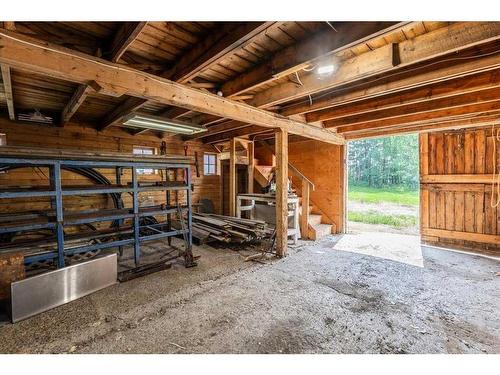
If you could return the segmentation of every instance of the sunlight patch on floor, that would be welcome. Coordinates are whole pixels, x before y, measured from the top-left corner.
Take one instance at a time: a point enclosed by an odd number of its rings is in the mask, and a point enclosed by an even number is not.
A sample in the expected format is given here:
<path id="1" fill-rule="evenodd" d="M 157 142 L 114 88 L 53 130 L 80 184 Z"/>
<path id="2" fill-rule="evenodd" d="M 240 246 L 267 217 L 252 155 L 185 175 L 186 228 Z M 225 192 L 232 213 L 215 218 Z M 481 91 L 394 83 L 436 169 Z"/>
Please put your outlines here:
<path id="1" fill-rule="evenodd" d="M 375 232 L 365 232 L 356 234 L 344 234 L 332 249 L 357 253 L 391 260 L 416 266 L 423 267 L 423 257 L 420 242 L 420 238 L 417 236 Z"/>

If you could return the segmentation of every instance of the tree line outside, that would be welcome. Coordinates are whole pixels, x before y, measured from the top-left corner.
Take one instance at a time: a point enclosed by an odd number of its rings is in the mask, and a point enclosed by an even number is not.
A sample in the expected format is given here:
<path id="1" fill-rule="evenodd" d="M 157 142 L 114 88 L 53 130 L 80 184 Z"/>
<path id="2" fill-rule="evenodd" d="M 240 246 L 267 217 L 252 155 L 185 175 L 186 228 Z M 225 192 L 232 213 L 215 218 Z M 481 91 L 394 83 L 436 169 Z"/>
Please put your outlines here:
<path id="1" fill-rule="evenodd" d="M 348 152 L 349 184 L 355 186 L 362 186 L 372 188 L 397 188 L 401 190 L 417 191 L 419 184 L 419 165 L 418 134 L 406 135 L 353 141 L 349 143 Z"/>
<path id="2" fill-rule="evenodd" d="M 348 145 L 349 208 L 348 213 L 348 220 L 352 222 L 381 225 L 404 231 L 406 233 L 418 230 L 419 178 L 419 155 L 418 134 L 352 141 Z M 401 211 L 400 206 L 407 207 Z"/>

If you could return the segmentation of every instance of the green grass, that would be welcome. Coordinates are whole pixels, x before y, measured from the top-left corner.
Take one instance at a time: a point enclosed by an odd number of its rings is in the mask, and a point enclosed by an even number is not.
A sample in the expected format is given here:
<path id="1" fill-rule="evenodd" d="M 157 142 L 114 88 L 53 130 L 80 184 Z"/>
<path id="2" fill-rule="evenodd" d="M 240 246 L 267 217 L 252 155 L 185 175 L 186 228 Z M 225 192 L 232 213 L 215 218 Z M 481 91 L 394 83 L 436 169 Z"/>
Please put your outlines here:
<path id="1" fill-rule="evenodd" d="M 356 212 L 350 211 L 348 214 L 348 221 L 360 222 L 370 224 L 381 224 L 391 226 L 397 228 L 402 228 L 409 227 L 413 226 L 417 224 L 417 217 L 413 216 L 405 215 L 384 215 L 372 210 L 365 212 Z"/>
<path id="2" fill-rule="evenodd" d="M 418 206 L 419 202 L 419 191 L 409 191 L 399 187 L 387 188 L 374 188 L 349 184 L 349 194 L 348 196 L 350 201 L 358 201 L 366 203 L 378 203 L 387 202 L 411 206 Z"/>

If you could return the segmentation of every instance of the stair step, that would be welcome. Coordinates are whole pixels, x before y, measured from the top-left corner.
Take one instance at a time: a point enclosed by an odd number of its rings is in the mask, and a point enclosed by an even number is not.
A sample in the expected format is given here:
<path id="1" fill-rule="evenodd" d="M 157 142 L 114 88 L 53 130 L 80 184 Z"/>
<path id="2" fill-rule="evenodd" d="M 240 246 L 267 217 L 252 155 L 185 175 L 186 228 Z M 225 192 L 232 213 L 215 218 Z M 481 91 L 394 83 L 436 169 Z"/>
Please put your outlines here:
<path id="1" fill-rule="evenodd" d="M 319 224 L 321 224 L 322 220 L 322 215 L 310 214 L 308 223 L 312 226 Z"/>
<path id="2" fill-rule="evenodd" d="M 328 224 L 316 224 L 311 226 L 315 232 L 314 239 L 317 240 L 327 235 L 331 234 L 332 229 L 332 225 Z"/>

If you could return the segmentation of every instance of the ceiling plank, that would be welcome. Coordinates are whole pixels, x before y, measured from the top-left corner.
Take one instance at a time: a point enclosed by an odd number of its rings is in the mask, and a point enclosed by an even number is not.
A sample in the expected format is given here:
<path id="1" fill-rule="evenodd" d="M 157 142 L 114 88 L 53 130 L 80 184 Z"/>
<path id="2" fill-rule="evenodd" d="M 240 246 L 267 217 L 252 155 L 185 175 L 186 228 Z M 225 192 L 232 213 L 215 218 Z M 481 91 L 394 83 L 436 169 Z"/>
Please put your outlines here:
<path id="1" fill-rule="evenodd" d="M 460 116 L 476 114 L 482 114 L 500 110 L 500 101 L 495 101 L 478 104 L 464 105 L 459 107 L 440 109 L 423 113 L 409 114 L 389 119 L 385 119 L 361 124 L 341 126 L 337 128 L 337 133 L 346 133 L 361 132 L 369 130 L 378 130 L 406 124 L 407 126 L 416 125 L 423 122 L 431 120 L 451 120 L 456 119 Z"/>
<path id="2" fill-rule="evenodd" d="M 77 111 L 80 106 L 82 105 L 86 98 L 91 92 L 95 92 L 94 88 L 88 84 L 81 84 L 77 89 L 69 101 L 64 108 L 61 114 L 61 117 L 59 125 L 62 127 L 68 122 Z"/>
<path id="3" fill-rule="evenodd" d="M 231 22 L 225 23 L 216 31 L 212 32 L 204 39 L 180 58 L 173 67 L 162 74 L 162 76 L 177 82 L 185 83 L 194 78 L 203 70 L 217 63 L 237 50 L 243 47 L 250 42 L 252 38 L 259 34 L 276 22 L 249 22 L 237 23 Z"/>
<path id="4" fill-rule="evenodd" d="M 267 61 L 229 81 L 222 85 L 221 90 L 226 97 L 235 96 L 269 82 L 274 80 L 278 77 L 295 72 L 314 63 L 314 61 L 327 55 L 335 53 L 353 46 L 376 36 L 386 33 L 404 25 L 407 23 L 384 22 L 345 22 L 340 24 L 336 30 L 330 29 L 315 35 L 301 42 L 281 50 L 275 54 Z"/>
<path id="5" fill-rule="evenodd" d="M 302 85 L 290 82 L 275 86 L 256 94 L 249 104 L 263 108 L 293 100 L 322 91 L 330 89 L 379 75 L 397 71 L 403 68 L 467 49 L 486 43 L 500 40 L 500 22 L 469 22 L 465 23 L 459 22 L 416 37 L 397 44 L 396 49 L 393 44 L 385 46 L 347 60 L 340 64 L 337 69 L 331 76 L 318 79 L 318 75 L 313 72 L 301 77 Z M 398 59 L 393 59 L 396 52 Z"/>
<path id="6" fill-rule="evenodd" d="M 15 21 L 3 21 L 3 28 L 4 28 L 11 31 L 16 31 Z"/>
<path id="7" fill-rule="evenodd" d="M 10 67 L 5 64 L 1 64 L 1 73 L 4 90 L 6 100 L 8 109 L 9 117 L 11 120 L 15 120 L 15 112 L 13 96 L 12 88 L 11 75 Z"/>
<path id="8" fill-rule="evenodd" d="M 367 124 L 375 121 L 392 119 L 412 114 L 423 114 L 434 111 L 454 108 L 469 105 L 480 104 L 500 100 L 500 90 L 496 87 L 495 87 L 471 93 L 467 93 L 448 98 L 447 97 L 423 102 L 415 103 L 389 108 L 382 108 L 376 111 L 365 113 L 357 114 L 350 116 L 325 121 L 324 125 L 327 127 L 340 127 L 361 124 Z"/>
<path id="9" fill-rule="evenodd" d="M 236 129 L 222 133 L 218 134 L 212 135 L 203 139 L 203 142 L 211 144 L 223 142 L 229 140 L 233 138 L 250 135 L 257 134 L 269 131 L 269 128 L 264 127 L 256 125 L 253 125 L 248 127 Z"/>
<path id="10" fill-rule="evenodd" d="M 109 50 L 106 54 L 110 61 L 115 62 L 119 61 L 120 59 L 134 41 L 139 35 L 143 31 L 147 24 L 147 22 L 125 22 L 119 28 L 110 44 Z"/>
<path id="11" fill-rule="evenodd" d="M 393 127 L 389 129 L 385 129 L 358 133 L 345 134 L 346 139 L 351 140 L 381 137 L 386 137 L 390 135 L 398 135 L 415 133 L 420 132 L 427 132 L 441 130 L 447 130 L 471 128 L 475 127 L 488 126 L 498 121 L 498 112 L 491 112 L 483 115 L 474 115 L 464 118 L 449 120 L 433 120 L 410 126 L 404 125 L 400 127 Z"/>
<path id="12" fill-rule="evenodd" d="M 235 130 L 243 128 L 248 127 L 248 123 L 239 121 L 230 120 L 222 123 L 213 125 L 209 127 L 207 132 L 197 133 L 185 138 L 190 139 L 197 139 L 202 138 L 209 137 L 213 135 L 223 133 L 227 131 Z"/>
<path id="13" fill-rule="evenodd" d="M 436 84 L 417 88 L 407 92 L 398 92 L 379 98 L 364 100 L 335 107 L 312 112 L 306 114 L 306 121 L 310 122 L 323 121 L 337 119 L 349 116 L 374 112 L 384 109 L 391 109 L 406 105 L 432 101 L 437 99 L 446 98 L 487 89 L 500 87 L 500 70 L 495 70 L 482 73 L 461 78 L 455 80 L 440 82 Z"/>
<path id="14" fill-rule="evenodd" d="M 291 133 L 334 144 L 343 144 L 344 140 L 341 136 L 326 129 L 314 126 L 242 103 L 233 101 L 213 94 L 194 89 L 172 81 L 106 61 L 102 59 L 48 43 L 44 43 L 32 38 L 12 32 L 0 30 L 0 62 L 56 78 L 82 84 L 91 81 L 95 81 L 103 88 L 102 92 L 111 93 L 115 95 L 126 94 L 140 101 L 144 100 L 153 100 L 163 104 L 182 107 L 195 111 L 250 123 L 264 127 L 284 129 Z M 107 127 L 124 113 L 117 110 L 102 124 L 101 129 Z"/>

